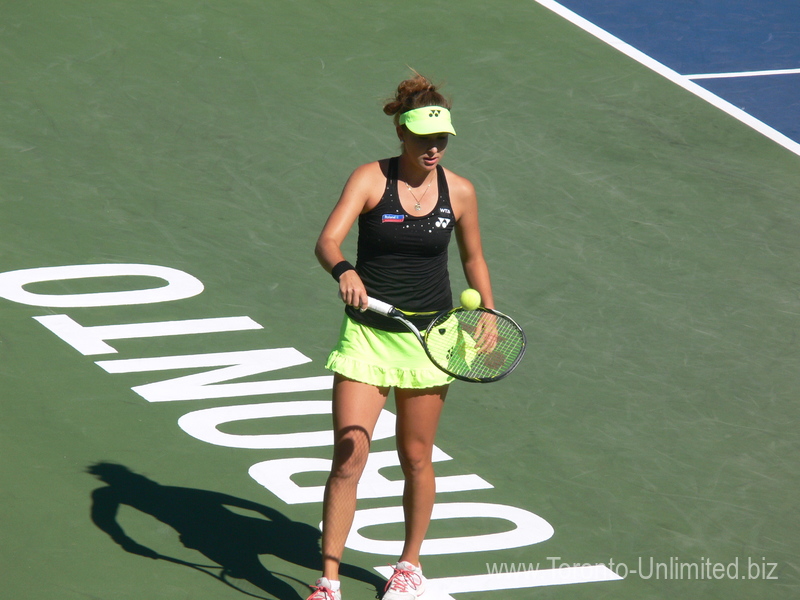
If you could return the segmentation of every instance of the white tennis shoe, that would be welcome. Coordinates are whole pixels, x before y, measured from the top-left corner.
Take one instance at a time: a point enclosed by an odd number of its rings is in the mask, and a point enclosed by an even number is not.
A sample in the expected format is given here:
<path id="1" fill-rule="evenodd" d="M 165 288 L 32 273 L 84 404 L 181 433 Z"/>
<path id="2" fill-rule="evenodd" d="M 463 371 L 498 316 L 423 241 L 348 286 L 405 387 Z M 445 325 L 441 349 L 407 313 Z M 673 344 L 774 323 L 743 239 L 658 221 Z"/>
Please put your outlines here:
<path id="1" fill-rule="evenodd" d="M 315 586 L 313 586 L 314 592 L 309 596 L 307 600 L 342 600 L 341 591 L 338 589 L 334 590 L 332 582 L 323 576 L 322 578 L 318 579 Z"/>
<path id="2" fill-rule="evenodd" d="M 421 597 L 424 593 L 426 589 L 426 580 L 422 573 L 421 569 L 408 562 L 404 561 L 398 563 L 393 567 L 394 571 L 392 575 L 387 582 L 382 600 L 415 600 Z"/>

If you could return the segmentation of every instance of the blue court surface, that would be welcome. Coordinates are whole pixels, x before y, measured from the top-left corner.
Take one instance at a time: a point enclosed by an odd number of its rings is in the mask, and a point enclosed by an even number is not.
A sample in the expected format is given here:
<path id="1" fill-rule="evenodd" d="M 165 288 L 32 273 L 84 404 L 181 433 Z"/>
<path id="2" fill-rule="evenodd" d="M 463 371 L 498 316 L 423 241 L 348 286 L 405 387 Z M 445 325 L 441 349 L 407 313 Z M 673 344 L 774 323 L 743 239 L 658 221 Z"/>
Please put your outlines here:
<path id="1" fill-rule="evenodd" d="M 610 0 L 601 2 L 590 0 L 564 0 L 561 4 L 671 69 L 693 81 L 795 141 L 800 143 L 800 4 L 794 0 L 732 0 Z"/>

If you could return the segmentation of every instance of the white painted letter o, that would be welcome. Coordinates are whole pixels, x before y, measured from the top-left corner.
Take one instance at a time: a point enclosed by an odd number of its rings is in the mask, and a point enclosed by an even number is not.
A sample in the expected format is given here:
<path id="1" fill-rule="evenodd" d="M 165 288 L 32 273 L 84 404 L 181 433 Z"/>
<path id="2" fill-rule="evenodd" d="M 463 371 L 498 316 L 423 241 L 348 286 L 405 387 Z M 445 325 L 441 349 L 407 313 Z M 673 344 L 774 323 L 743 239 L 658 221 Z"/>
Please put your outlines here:
<path id="1" fill-rule="evenodd" d="M 204 288 L 202 283 L 196 278 L 180 270 L 162 266 L 139 264 L 92 264 L 34 268 L 0 273 L 0 297 L 26 305 L 64 308 L 114 306 L 144 304 L 172 301 L 192 297 L 201 293 Z M 22 288 L 26 285 L 39 282 L 106 277 L 113 276 L 145 276 L 158 278 L 166 281 L 168 285 L 150 289 L 78 294 L 62 294 L 51 295 L 31 293 Z"/>
<path id="2" fill-rule="evenodd" d="M 217 427 L 230 422 L 291 416 L 321 415 L 331 413 L 331 400 L 324 401 L 290 401 L 217 407 L 199 410 L 183 415 L 178 421 L 179 427 L 196 439 L 215 445 L 234 448 L 261 449 L 287 449 L 321 447 L 333 444 L 333 430 L 264 434 L 231 434 L 220 431 Z M 394 436 L 395 419 L 393 414 L 384 409 L 381 413 L 373 435 L 374 441 Z"/>
<path id="3" fill-rule="evenodd" d="M 450 538 L 427 539 L 422 543 L 421 555 L 452 554 L 507 549 L 531 545 L 545 541 L 553 535 L 554 529 L 547 521 L 531 512 L 512 506 L 484 503 L 446 503 L 434 505 L 432 520 L 456 518 L 492 518 L 510 521 L 516 525 L 514 530 L 499 533 Z M 398 555 L 402 552 L 403 542 L 370 539 L 360 535 L 359 530 L 368 526 L 391 523 L 398 523 L 403 521 L 402 507 L 384 507 L 357 511 L 346 546 L 351 549 L 375 554 Z"/>

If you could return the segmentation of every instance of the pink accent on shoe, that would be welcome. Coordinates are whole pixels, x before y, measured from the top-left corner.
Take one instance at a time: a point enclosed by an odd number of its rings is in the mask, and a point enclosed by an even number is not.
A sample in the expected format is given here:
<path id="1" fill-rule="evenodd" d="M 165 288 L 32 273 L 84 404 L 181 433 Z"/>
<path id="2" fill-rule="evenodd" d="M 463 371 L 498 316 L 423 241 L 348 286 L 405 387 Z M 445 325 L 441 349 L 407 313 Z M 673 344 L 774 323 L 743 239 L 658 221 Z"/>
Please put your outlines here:
<path id="1" fill-rule="evenodd" d="M 384 599 L 405 598 L 411 599 L 421 597 L 425 590 L 425 580 L 420 571 L 415 569 L 409 562 L 401 562 L 393 566 L 394 572 L 387 582 L 384 593 Z"/>
<path id="2" fill-rule="evenodd" d="M 317 581 L 315 586 L 309 586 L 314 590 L 307 600 L 341 600 L 341 592 L 332 590 L 329 586 L 329 580 L 322 578 Z"/>

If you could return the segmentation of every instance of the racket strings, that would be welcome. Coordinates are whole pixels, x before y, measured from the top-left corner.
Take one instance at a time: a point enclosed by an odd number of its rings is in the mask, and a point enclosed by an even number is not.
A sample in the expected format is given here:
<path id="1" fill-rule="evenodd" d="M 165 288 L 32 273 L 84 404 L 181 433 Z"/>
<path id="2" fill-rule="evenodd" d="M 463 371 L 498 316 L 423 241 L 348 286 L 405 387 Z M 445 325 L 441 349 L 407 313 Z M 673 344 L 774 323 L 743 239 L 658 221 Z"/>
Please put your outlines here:
<path id="1" fill-rule="evenodd" d="M 516 366 L 525 348 L 525 340 L 523 332 L 511 319 L 502 315 L 479 309 L 480 310 L 457 310 L 441 316 L 428 328 L 425 341 L 431 359 L 445 370 L 458 377 L 479 380 L 491 380 L 501 377 Z"/>

